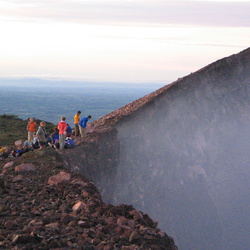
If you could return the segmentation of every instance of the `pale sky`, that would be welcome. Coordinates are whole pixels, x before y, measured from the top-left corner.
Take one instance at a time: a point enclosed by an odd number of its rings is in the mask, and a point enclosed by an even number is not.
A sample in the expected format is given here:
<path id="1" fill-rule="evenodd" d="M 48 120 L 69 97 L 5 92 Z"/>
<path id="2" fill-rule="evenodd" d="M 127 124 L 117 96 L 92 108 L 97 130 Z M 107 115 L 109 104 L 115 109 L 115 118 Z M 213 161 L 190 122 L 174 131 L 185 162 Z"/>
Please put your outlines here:
<path id="1" fill-rule="evenodd" d="M 241 51 L 249 47 L 250 43 L 250 0 L 240 1 L 217 0 L 212 1 L 200 0 L 201 1 L 189 0 L 181 1 L 173 0 L 19 0 L 0 0 L 0 77 L 24 77 L 57 78 L 97 81 L 124 82 L 161 82 L 172 81 L 189 74 L 217 60 Z"/>

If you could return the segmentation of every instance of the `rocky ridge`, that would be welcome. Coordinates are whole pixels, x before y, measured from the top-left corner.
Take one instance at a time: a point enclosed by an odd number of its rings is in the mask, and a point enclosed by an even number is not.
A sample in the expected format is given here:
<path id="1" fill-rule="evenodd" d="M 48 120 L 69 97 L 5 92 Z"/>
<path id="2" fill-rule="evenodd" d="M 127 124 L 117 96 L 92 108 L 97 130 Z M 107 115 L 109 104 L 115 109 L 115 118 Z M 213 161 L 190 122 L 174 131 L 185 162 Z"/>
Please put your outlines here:
<path id="1" fill-rule="evenodd" d="M 69 171 L 63 165 L 60 154 L 52 149 L 37 150 L 27 153 L 21 157 L 1 160 L 0 165 L 0 193 L 1 197 L 0 204 L 0 249 L 73 249 L 73 248 L 84 249 L 177 249 L 173 239 L 157 228 L 157 221 L 152 220 L 148 215 L 136 210 L 133 206 L 123 204 L 116 206 L 111 205 L 103 202 L 95 185 L 83 176 Z"/>
<path id="2" fill-rule="evenodd" d="M 181 249 L 247 249 L 250 244 L 248 234 L 250 225 L 246 222 L 250 216 L 248 207 L 249 197 L 246 193 L 249 188 L 249 150 L 250 134 L 249 130 L 250 59 L 250 47 L 240 53 L 223 58 L 144 97 L 128 104 L 97 120 L 92 122 L 87 140 L 81 142 L 74 152 L 66 152 L 63 156 L 67 168 L 77 171 L 93 180 L 105 201 L 115 205 L 122 203 L 132 204 L 138 209 L 147 213 L 158 220 L 161 228 L 173 236 Z"/>

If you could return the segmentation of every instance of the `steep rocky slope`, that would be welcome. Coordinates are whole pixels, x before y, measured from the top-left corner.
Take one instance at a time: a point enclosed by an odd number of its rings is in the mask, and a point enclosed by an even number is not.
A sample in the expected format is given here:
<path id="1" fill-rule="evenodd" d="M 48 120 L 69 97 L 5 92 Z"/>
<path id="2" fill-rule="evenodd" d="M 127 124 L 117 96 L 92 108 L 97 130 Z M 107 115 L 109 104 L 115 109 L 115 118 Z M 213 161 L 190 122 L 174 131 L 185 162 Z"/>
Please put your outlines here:
<path id="1" fill-rule="evenodd" d="M 1 197 L 0 202 L 0 249 L 101 249 L 177 249 L 172 238 L 169 237 L 157 227 L 157 222 L 151 219 L 148 215 L 138 211 L 130 205 L 122 205 L 114 206 L 103 202 L 95 185 L 84 177 L 65 169 L 62 162 L 60 154 L 52 149 L 45 149 L 27 153 L 18 158 L 9 158 L 0 161 L 0 193 Z"/>
<path id="2" fill-rule="evenodd" d="M 249 129 L 250 115 L 250 48 L 239 53 L 217 61 L 207 66 L 113 112 L 92 123 L 88 137 L 80 142 L 79 146 L 72 154 L 67 153 L 63 156 L 65 164 L 70 168 L 83 174 L 94 181 L 101 193 L 104 200 L 113 204 L 123 203 L 132 205 L 159 220 L 161 228 L 174 237 L 180 249 L 246 249 L 250 244 L 248 233 L 250 229 L 250 213 L 247 205 L 250 201 L 248 196 L 250 171 L 249 165 L 250 161 L 250 133 Z"/>

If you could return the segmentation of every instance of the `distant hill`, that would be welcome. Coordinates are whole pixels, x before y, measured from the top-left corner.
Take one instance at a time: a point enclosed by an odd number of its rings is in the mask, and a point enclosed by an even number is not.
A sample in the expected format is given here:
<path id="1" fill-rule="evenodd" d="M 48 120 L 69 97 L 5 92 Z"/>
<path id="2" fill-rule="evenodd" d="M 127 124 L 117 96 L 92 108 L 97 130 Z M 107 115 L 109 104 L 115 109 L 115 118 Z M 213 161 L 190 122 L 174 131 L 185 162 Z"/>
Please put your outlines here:
<path id="1" fill-rule="evenodd" d="M 0 77 L 0 87 L 25 87 L 29 89 L 31 88 L 40 89 L 45 88 L 50 89 L 54 88 L 73 89 L 71 88 L 78 89 L 82 89 L 86 90 L 95 89 L 103 90 L 112 89 L 145 89 L 154 90 L 166 85 L 167 83 L 171 83 L 173 80 L 156 81 L 142 82 L 143 83 L 138 82 L 133 83 L 121 82 L 107 82 L 85 81 L 68 80 L 60 79 L 54 79 L 32 78 L 6 78 Z"/>
<path id="2" fill-rule="evenodd" d="M 26 128 L 27 128 L 28 119 L 24 120 L 20 119 L 18 116 L 14 115 L 10 115 L 2 114 L 4 115 L 0 115 L 0 146 L 6 146 L 4 145 L 12 146 L 16 140 L 22 139 L 23 141 L 27 140 L 27 132 Z M 46 131 L 50 134 L 53 130 L 54 124 L 50 122 L 46 122 Z M 35 122 L 39 125 L 40 121 L 42 120 L 36 119 L 35 118 Z"/>

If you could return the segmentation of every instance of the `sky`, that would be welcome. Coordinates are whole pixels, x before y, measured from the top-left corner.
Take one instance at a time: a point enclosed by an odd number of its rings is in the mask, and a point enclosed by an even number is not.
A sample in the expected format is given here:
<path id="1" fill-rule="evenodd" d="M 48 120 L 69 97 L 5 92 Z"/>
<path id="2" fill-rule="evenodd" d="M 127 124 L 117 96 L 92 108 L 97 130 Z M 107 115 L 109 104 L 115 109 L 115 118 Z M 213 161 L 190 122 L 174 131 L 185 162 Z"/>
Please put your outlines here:
<path id="1" fill-rule="evenodd" d="M 1 30 L 0 49 L 0 77 L 34 77 L 50 79 L 68 79 L 73 80 L 140 83 L 147 82 L 170 82 L 196 71 L 205 66 L 219 59 L 239 52 L 249 47 L 250 43 L 250 0 L 241 1 L 215 0 L 211 1 L 203 0 L 187 0 L 183 1 L 175 0 L 34 0 L 0 0 L 0 26 Z"/>

